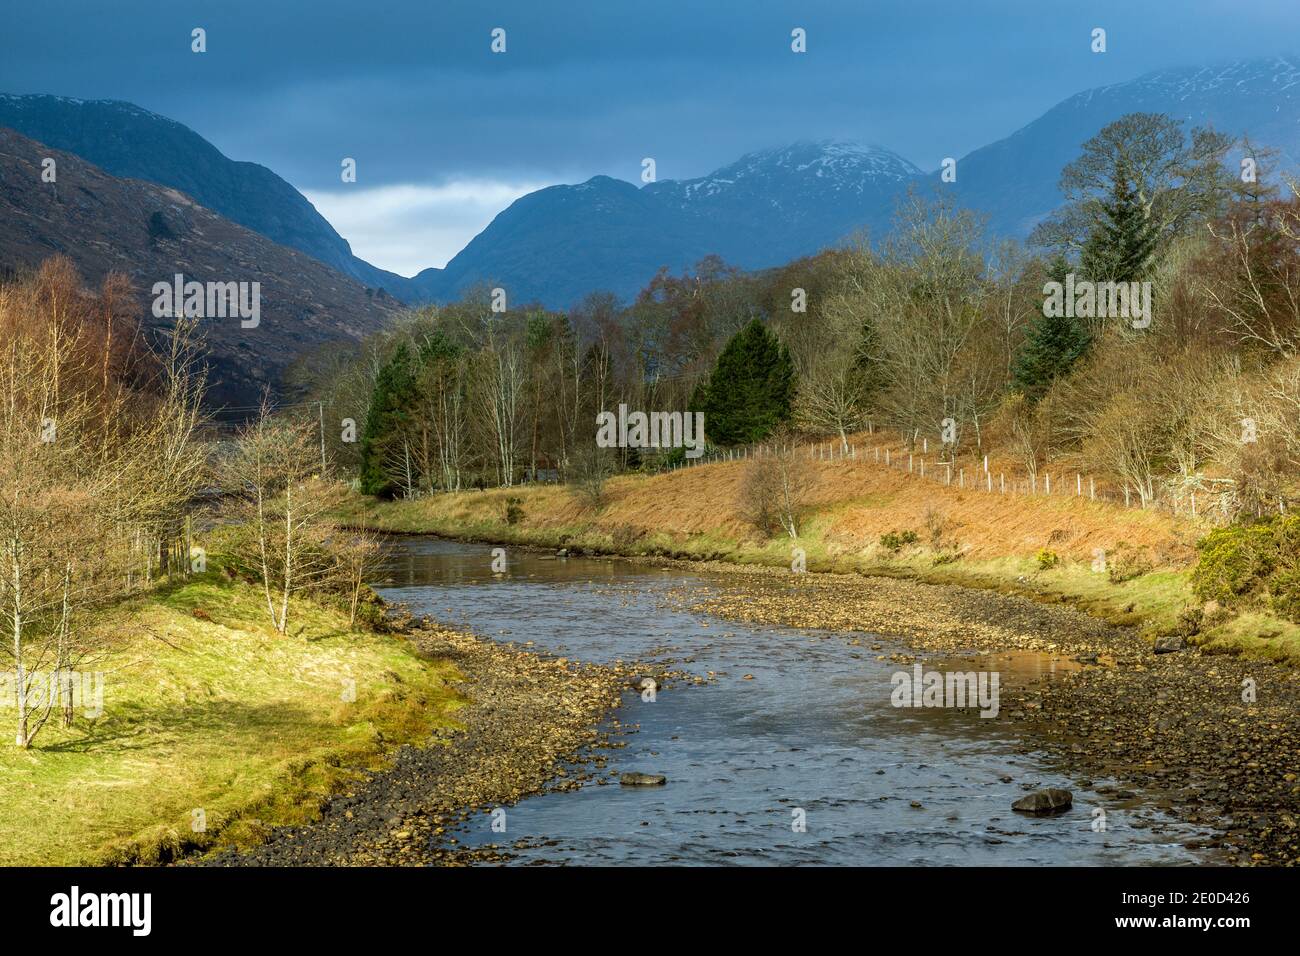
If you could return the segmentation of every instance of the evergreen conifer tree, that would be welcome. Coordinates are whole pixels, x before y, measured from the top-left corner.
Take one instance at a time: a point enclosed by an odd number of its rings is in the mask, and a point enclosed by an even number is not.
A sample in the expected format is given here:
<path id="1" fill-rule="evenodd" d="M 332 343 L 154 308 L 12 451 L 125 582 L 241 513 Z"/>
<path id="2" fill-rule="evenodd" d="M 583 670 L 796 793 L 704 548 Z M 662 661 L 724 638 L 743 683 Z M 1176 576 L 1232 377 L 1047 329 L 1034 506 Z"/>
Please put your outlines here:
<path id="1" fill-rule="evenodd" d="M 759 441 L 791 418 L 795 386 L 794 368 L 788 350 L 759 319 L 754 319 L 732 337 L 722 351 L 708 380 L 697 387 L 691 401 L 691 411 L 704 411 L 705 432 L 712 443 L 725 446 Z"/>

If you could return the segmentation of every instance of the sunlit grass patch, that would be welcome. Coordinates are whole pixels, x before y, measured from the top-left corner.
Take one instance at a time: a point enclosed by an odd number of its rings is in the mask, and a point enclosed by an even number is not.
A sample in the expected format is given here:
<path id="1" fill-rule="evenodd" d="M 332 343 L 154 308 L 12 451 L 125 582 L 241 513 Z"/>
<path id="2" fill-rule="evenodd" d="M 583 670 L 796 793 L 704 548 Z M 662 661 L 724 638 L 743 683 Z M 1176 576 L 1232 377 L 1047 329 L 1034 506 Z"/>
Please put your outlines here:
<path id="1" fill-rule="evenodd" d="M 7 865 L 166 861 L 185 849 L 257 842 L 268 826 L 312 820 L 322 800 L 401 743 L 425 741 L 433 728 L 452 725 L 462 699 L 449 685 L 458 675 L 449 663 L 421 660 L 402 638 L 349 629 L 342 613 L 301 601 L 289 636 L 273 633 L 259 589 L 211 573 L 110 610 L 97 624 L 113 639 L 109 653 L 94 668 L 104 672 L 103 715 L 94 720 L 79 713 L 67 730 L 52 719 L 28 752 L 9 745 L 0 749 L 0 862 Z M 206 830 L 194 831 L 195 810 L 201 811 Z M 0 721 L 15 713 L 0 708 Z"/>

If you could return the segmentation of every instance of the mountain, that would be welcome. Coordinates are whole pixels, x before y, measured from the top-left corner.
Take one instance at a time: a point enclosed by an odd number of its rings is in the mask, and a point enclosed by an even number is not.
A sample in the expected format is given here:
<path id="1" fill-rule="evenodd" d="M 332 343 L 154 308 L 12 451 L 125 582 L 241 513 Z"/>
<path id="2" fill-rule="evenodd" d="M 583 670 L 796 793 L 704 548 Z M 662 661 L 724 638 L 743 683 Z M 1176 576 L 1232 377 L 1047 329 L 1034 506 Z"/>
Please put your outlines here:
<path id="1" fill-rule="evenodd" d="M 702 178 L 642 187 L 600 176 L 576 186 L 555 186 L 524 196 L 503 212 L 440 272 L 421 273 L 414 281 L 423 297 L 448 301 L 480 281 L 504 286 L 516 302 L 535 298 L 550 306 L 565 307 L 594 289 L 608 289 L 626 298 L 635 294 L 661 265 L 677 271 L 714 252 L 737 267 L 760 268 L 819 251 L 862 229 L 877 237 L 889 229 L 897 203 L 909 187 L 947 192 L 957 203 L 987 215 L 991 235 L 1026 239 L 1036 224 L 1063 202 L 1057 185 L 1063 167 L 1079 156 L 1082 144 L 1108 123 L 1132 111 L 1165 112 L 1192 125 L 1206 125 L 1278 150 L 1285 169 L 1300 166 L 1300 57 L 1274 57 L 1158 72 L 1072 96 L 1016 132 L 958 160 L 956 183 L 941 183 L 939 171 L 925 175 L 890 150 L 838 142 L 807 143 L 755 153 Z"/>
<path id="2" fill-rule="evenodd" d="M 110 270 L 128 275 L 141 300 L 141 313 L 151 328 L 170 326 L 171 321 L 152 317 L 152 288 L 155 282 L 171 282 L 176 273 L 201 282 L 260 282 L 260 325 L 242 329 L 239 317 L 200 320 L 210 366 L 210 401 L 216 405 L 246 405 L 257 402 L 264 385 L 276 386 L 288 364 L 299 354 L 339 340 L 355 340 L 383 328 L 398 310 L 400 303 L 381 290 L 369 289 L 309 255 L 276 243 L 211 211 L 176 189 L 140 180 L 117 178 L 81 158 L 0 127 L 0 265 L 9 270 L 36 266 L 54 253 L 69 256 L 88 283 L 98 284 Z M 41 182 L 42 162 L 47 157 L 56 160 L 56 183 Z"/>
<path id="3" fill-rule="evenodd" d="M 215 212 L 282 245 L 297 249 L 372 288 L 383 288 L 402 299 L 414 294 L 409 279 L 378 269 L 353 255 L 349 245 L 296 189 L 263 165 L 231 160 L 195 132 L 177 122 L 128 103 L 109 100 L 86 100 L 46 95 L 0 95 L 0 127 L 9 127 L 29 138 L 82 157 L 113 176 L 144 180 L 177 189 Z"/>
<path id="4" fill-rule="evenodd" d="M 1078 93 L 1011 135 L 959 158 L 956 183 L 943 183 L 888 149 L 837 141 L 807 142 L 755 152 L 702 178 L 637 185 L 600 175 L 580 184 L 549 187 L 521 197 L 504 210 L 443 269 L 427 269 L 411 280 L 385 272 L 353 256 L 348 245 L 295 189 L 261 165 L 231 161 L 188 128 L 127 103 L 0 94 L 0 124 L 84 157 L 111 173 L 155 182 L 187 193 L 212 210 L 277 242 L 299 250 L 371 287 L 384 289 L 404 302 L 451 301 L 478 284 L 504 287 L 512 304 L 534 300 L 558 309 L 570 306 L 592 291 L 609 290 L 630 300 L 662 266 L 677 273 L 712 253 L 741 268 L 760 269 L 816 252 L 863 230 L 874 238 L 888 231 L 899 200 L 909 187 L 944 191 L 962 205 L 987 214 L 992 234 L 1022 239 L 1062 201 L 1057 185 L 1062 167 L 1078 156 L 1082 143 L 1119 116 L 1136 111 L 1164 112 L 1196 125 L 1208 125 L 1278 150 L 1286 167 L 1300 166 L 1300 57 L 1274 57 L 1150 73 L 1135 80 Z"/>
<path id="5" fill-rule="evenodd" d="M 1079 156 L 1082 144 L 1105 125 L 1131 112 L 1167 113 L 1191 126 L 1209 126 L 1234 137 L 1248 134 L 1253 144 L 1277 148 L 1283 169 L 1300 167 L 1300 57 L 1272 57 L 1228 62 L 1215 66 L 1157 71 L 1127 82 L 1088 90 L 1067 99 L 1010 136 L 975 151 L 958 161 L 956 182 L 940 186 L 951 190 L 959 203 L 987 214 L 993 233 L 1023 238 L 1063 201 L 1057 186 L 1062 168 Z M 930 177 L 931 184 L 939 184 L 937 172 Z"/>
<path id="6" fill-rule="evenodd" d="M 548 187 L 517 199 L 438 273 L 422 273 L 413 279 L 422 294 L 433 300 L 455 299 L 471 286 L 486 281 L 503 287 L 514 302 L 537 300 L 554 307 L 568 307 L 590 291 L 604 288 L 629 299 L 664 265 L 676 273 L 709 254 L 719 254 L 731 265 L 752 269 L 777 265 L 845 238 L 864 227 L 879 228 L 888 222 L 900 191 L 923 174 L 902 156 L 880 147 L 824 140 L 755 152 L 702 178 L 656 182 L 641 187 L 600 175 L 581 184 Z"/>

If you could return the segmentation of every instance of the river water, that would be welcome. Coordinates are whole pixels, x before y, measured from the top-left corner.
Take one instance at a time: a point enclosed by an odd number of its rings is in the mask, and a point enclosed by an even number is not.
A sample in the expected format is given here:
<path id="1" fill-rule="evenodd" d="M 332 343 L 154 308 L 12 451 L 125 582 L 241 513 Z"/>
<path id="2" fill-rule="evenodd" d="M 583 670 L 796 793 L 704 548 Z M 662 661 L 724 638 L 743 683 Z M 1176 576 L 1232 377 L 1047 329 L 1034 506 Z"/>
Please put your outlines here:
<path id="1" fill-rule="evenodd" d="M 912 668 L 875 657 L 908 648 L 885 638 L 743 624 L 686 611 L 674 596 L 718 586 L 708 575 L 617 560 L 562 558 L 509 548 L 506 573 L 493 573 L 491 546 L 413 537 L 393 542 L 376 588 L 387 600 L 498 641 L 523 643 L 579 660 L 657 662 L 716 679 L 699 687 L 674 681 L 650 703 L 630 688 L 616 718 L 626 729 L 625 748 L 608 750 L 609 770 L 666 774 L 665 787 L 628 787 L 590 782 L 578 791 L 540 794 L 506 809 L 506 833 L 492 832 L 489 814 L 478 815 L 454 835 L 464 844 L 509 846 L 518 864 L 1116 865 L 1197 863 L 1202 857 L 1183 844 L 1207 833 L 1172 820 L 1138 799 L 1108 800 L 1046 769 L 1046 759 L 1024 749 L 1002 721 L 984 720 L 974 710 L 893 708 L 891 675 Z M 1054 818 L 1031 818 L 1009 810 L 1030 785 L 1074 790 L 1074 809 Z M 1068 662 L 1020 655 L 967 666 L 998 670 L 1008 680 L 1048 679 Z M 1104 808 L 1104 830 L 1095 824 L 1094 807 Z"/>

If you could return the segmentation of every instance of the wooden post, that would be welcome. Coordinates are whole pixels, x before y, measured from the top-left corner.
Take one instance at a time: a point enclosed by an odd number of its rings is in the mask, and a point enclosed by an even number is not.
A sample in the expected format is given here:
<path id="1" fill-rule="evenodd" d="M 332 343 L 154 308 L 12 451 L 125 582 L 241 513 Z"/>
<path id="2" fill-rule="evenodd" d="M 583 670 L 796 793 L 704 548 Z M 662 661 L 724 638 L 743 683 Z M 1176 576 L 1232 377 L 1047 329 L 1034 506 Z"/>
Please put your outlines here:
<path id="1" fill-rule="evenodd" d="M 324 479 L 326 475 L 326 447 L 323 414 L 323 401 L 318 401 L 320 440 L 321 462 L 321 478 Z"/>
<path id="2" fill-rule="evenodd" d="M 1095 500 L 1095 479 L 1090 476 L 1090 500 Z"/>
<path id="3" fill-rule="evenodd" d="M 1005 474 L 1000 472 L 1000 489 L 1002 494 L 1005 494 Z"/>
<path id="4" fill-rule="evenodd" d="M 1076 476 L 1077 496 L 1081 496 L 1082 490 L 1081 480 L 1081 476 L 1077 472 Z"/>

